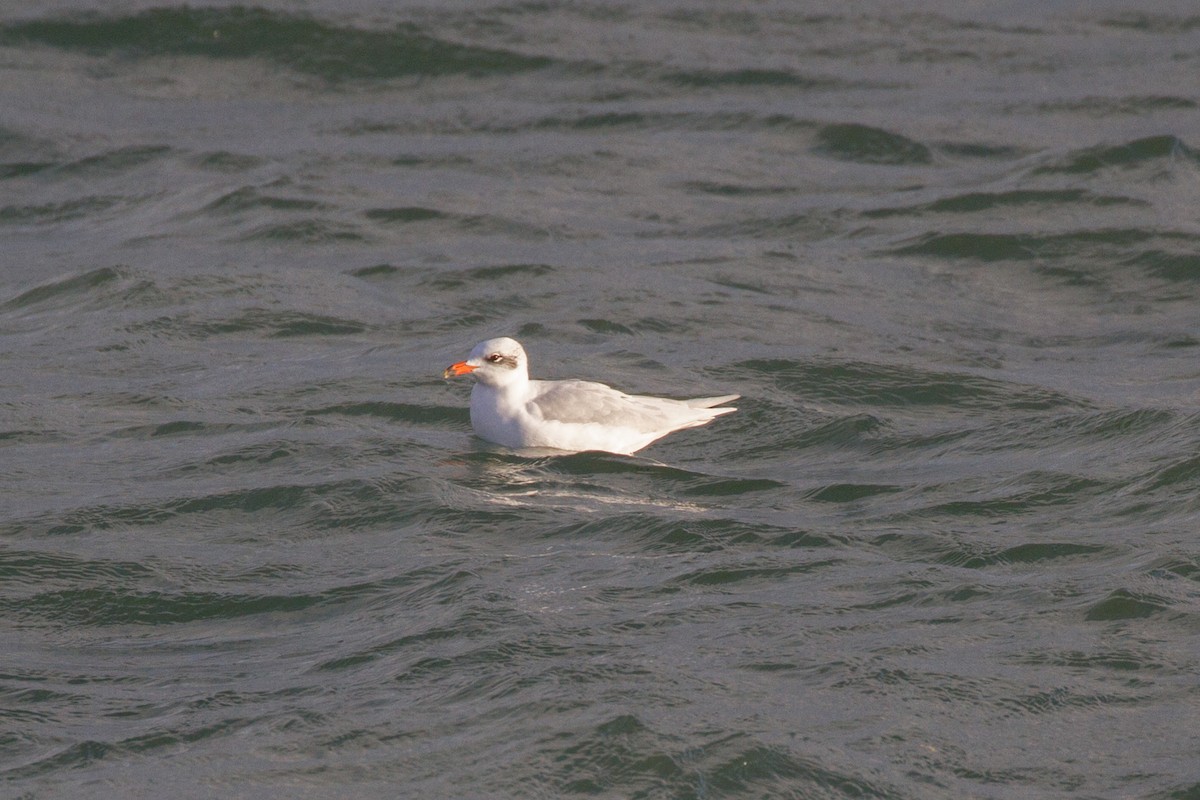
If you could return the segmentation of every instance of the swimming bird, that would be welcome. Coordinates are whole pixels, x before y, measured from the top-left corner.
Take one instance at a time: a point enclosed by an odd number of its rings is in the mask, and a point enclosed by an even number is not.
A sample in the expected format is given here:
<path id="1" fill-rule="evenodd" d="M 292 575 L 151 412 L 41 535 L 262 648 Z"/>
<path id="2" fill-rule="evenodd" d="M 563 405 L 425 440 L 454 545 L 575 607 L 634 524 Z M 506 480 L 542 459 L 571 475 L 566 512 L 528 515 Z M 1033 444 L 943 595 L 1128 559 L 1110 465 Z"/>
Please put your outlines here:
<path id="1" fill-rule="evenodd" d="M 476 381 L 470 398 L 470 417 L 474 431 L 480 438 L 510 448 L 548 448 L 572 452 L 595 450 L 630 455 L 673 431 L 706 424 L 718 416 L 733 412 L 735 407 L 713 407 L 740 398 L 738 394 L 682 400 L 626 394 L 601 383 L 578 380 L 530 380 L 526 350 L 515 339 L 503 337 L 480 342 L 466 359 L 444 369 L 443 378 L 471 375 Z"/>

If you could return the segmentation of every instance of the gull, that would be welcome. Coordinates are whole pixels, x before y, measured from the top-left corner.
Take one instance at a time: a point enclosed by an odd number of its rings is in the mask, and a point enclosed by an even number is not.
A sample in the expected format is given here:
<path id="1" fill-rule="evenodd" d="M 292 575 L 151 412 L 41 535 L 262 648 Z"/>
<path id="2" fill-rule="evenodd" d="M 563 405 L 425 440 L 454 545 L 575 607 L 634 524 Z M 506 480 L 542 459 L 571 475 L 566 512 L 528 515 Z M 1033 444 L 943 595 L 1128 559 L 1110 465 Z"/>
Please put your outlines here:
<path id="1" fill-rule="evenodd" d="M 526 350 L 515 339 L 503 337 L 480 342 L 466 359 L 444 369 L 443 378 L 471 375 L 476 380 L 470 398 L 470 416 L 474 432 L 483 439 L 512 449 L 545 448 L 574 452 L 591 450 L 630 455 L 671 432 L 708 423 L 717 416 L 733 412 L 737 408 L 716 406 L 740 398 L 738 394 L 682 400 L 627 394 L 600 383 L 580 380 L 530 380 Z"/>

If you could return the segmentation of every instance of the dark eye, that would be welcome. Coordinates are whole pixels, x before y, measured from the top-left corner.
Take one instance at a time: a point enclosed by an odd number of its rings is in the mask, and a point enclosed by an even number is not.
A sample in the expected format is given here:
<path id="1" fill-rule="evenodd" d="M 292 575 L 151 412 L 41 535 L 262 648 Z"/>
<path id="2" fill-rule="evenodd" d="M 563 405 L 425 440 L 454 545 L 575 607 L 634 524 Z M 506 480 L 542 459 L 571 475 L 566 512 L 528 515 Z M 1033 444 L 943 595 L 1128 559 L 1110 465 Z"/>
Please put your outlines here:
<path id="1" fill-rule="evenodd" d="M 496 363 L 500 362 L 504 357 L 498 353 L 494 353 L 486 357 L 486 360 L 491 363 Z"/>

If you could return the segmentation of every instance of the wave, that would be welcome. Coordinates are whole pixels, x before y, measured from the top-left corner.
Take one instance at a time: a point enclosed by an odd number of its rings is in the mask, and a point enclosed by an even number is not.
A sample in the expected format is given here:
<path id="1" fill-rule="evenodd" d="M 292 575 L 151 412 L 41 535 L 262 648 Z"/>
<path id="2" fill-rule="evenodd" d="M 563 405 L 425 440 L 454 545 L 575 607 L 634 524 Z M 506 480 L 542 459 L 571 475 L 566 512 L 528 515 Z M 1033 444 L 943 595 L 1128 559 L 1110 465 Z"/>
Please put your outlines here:
<path id="1" fill-rule="evenodd" d="M 401 25 L 390 31 L 370 30 L 335 25 L 315 18 L 253 7 L 199 8 L 185 7 L 151 9 L 129 16 L 80 15 L 29 20 L 0 25 L 0 43 L 11 45 L 36 44 L 95 55 L 131 58 L 194 56 L 221 59 L 257 58 L 332 81 L 386 79 L 410 76 L 432 76 L 456 74 L 509 74 L 546 68 L 552 60 L 497 48 L 464 45 L 425 34 L 412 25 Z"/>

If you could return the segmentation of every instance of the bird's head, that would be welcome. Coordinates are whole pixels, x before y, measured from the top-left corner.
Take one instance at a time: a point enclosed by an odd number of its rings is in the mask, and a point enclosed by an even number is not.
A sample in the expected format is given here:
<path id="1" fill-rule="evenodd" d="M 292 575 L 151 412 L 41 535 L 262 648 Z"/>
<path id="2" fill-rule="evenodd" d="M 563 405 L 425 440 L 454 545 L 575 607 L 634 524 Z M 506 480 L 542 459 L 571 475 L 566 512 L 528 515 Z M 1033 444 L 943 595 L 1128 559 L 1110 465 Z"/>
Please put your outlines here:
<path id="1" fill-rule="evenodd" d="M 466 360 L 455 363 L 444 369 L 443 378 L 457 377 L 469 374 L 479 382 L 494 387 L 499 387 L 520 382 L 528 379 L 528 366 L 526 353 L 521 345 L 516 340 L 506 337 L 487 340 L 476 345 Z"/>

